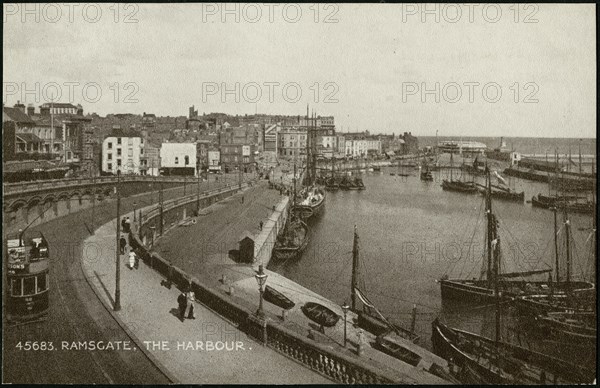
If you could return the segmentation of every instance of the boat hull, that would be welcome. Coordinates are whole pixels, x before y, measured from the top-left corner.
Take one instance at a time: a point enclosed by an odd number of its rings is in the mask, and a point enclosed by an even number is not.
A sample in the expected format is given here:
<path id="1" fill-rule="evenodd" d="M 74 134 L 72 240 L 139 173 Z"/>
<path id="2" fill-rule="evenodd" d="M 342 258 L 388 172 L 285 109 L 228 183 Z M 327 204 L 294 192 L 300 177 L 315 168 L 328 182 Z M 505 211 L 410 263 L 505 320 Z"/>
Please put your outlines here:
<path id="1" fill-rule="evenodd" d="M 571 383 L 591 383 L 595 378 L 594 371 L 586 368 L 514 345 L 501 342 L 497 343 L 489 338 L 460 330 L 450 328 L 442 324 L 437 319 L 432 322 L 432 344 L 435 353 L 460 367 L 462 371 L 470 375 L 470 380 L 475 380 L 484 384 L 511 384 L 520 383 L 524 384 Z M 489 356 L 496 348 L 498 350 L 504 365 L 502 370 L 485 365 L 485 361 L 492 361 Z M 528 375 L 518 373 L 518 367 L 525 365 L 536 368 L 537 375 L 531 368 Z M 479 351 L 483 352 L 483 360 L 475 355 Z M 508 362 L 517 363 L 509 367 Z M 484 353 L 488 351 L 488 356 Z"/>
<path id="2" fill-rule="evenodd" d="M 450 181 L 444 180 L 442 183 L 442 189 L 446 191 L 460 192 L 462 193 L 473 194 L 478 193 L 477 187 L 469 183 L 454 181 Z"/>
<path id="3" fill-rule="evenodd" d="M 442 303 L 451 302 L 465 304 L 471 304 L 490 303 L 495 300 L 494 289 L 487 286 L 487 281 L 483 280 L 445 279 L 439 280 L 441 289 Z M 550 294 L 551 287 L 547 281 L 536 281 L 526 282 L 519 280 L 512 281 L 508 280 L 503 280 L 499 282 L 499 288 L 502 293 L 502 298 L 506 300 L 512 300 L 521 296 L 539 294 L 546 295 Z M 594 284 L 586 282 L 572 282 L 573 289 L 581 290 L 594 289 Z M 564 288 L 560 285 L 551 291 L 557 294 L 564 294 Z"/>

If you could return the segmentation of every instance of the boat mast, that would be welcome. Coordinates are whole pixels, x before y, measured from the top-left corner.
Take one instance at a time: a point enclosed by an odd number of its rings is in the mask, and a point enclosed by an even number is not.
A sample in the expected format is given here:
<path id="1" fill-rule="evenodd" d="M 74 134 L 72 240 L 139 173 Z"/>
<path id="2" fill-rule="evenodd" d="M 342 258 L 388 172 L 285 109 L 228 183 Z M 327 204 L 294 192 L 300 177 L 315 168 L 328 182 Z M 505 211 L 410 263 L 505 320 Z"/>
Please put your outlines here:
<path id="1" fill-rule="evenodd" d="M 492 215 L 491 190 L 491 180 L 489 168 L 486 165 L 487 179 L 486 202 L 487 230 L 487 236 L 486 240 L 487 244 L 487 273 L 486 277 L 488 282 L 488 288 L 491 288 L 492 284 L 491 283 L 493 279 L 492 270 L 492 243 L 493 239 L 492 230 L 492 222 L 493 224 Z"/>
<path id="2" fill-rule="evenodd" d="M 566 275 L 567 291 L 567 295 L 570 296 L 570 290 L 571 286 L 570 282 L 571 270 L 570 243 L 570 222 L 568 218 L 566 206 L 564 208 L 565 228 L 566 250 Z"/>
<path id="3" fill-rule="evenodd" d="M 351 294 L 352 310 L 356 311 L 356 301 L 357 297 L 356 292 L 356 288 L 358 287 L 359 271 L 359 243 L 357 230 L 357 226 L 354 224 L 354 233 L 353 252 L 352 273 L 351 288 L 352 286 Z"/>
<path id="4" fill-rule="evenodd" d="M 501 324 L 500 301 L 499 279 L 500 267 L 500 240 L 497 234 L 497 222 L 495 217 L 490 211 L 490 217 L 492 221 L 491 230 L 495 243 L 493 248 L 494 252 L 494 282 L 495 304 L 495 332 L 496 350 L 498 350 L 498 347 L 501 340 L 501 335 L 500 330 Z"/>
<path id="5" fill-rule="evenodd" d="M 559 274 L 559 262 L 558 241 L 557 219 L 557 210 L 556 203 L 552 209 L 554 213 L 554 235 L 555 257 L 555 262 L 556 280 L 556 284 L 558 287 L 560 281 Z"/>
<path id="6" fill-rule="evenodd" d="M 450 160 L 450 180 L 452 183 L 453 179 L 453 153 L 451 150 L 450 155 L 451 155 Z"/>
<path id="7" fill-rule="evenodd" d="M 297 172 L 296 163 L 294 163 L 294 169 L 293 188 L 293 204 L 295 207 L 296 203 L 296 197 L 297 193 L 296 182 Z"/>

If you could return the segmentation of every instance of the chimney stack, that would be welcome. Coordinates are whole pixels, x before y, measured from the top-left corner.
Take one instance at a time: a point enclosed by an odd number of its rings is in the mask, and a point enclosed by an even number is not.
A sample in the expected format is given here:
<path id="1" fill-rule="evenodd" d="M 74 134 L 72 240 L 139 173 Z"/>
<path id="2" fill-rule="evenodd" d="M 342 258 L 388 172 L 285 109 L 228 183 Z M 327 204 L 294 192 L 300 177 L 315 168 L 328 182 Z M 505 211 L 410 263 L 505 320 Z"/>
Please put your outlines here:
<path id="1" fill-rule="evenodd" d="M 23 103 L 22 105 L 18 99 L 17 104 L 13 105 L 15 106 L 13 107 L 18 109 L 24 113 L 26 113 L 26 108 L 24 104 Z"/>
<path id="2" fill-rule="evenodd" d="M 27 109 L 27 115 L 31 117 L 34 116 L 35 112 L 35 106 L 34 108 L 33 104 L 28 104 Z"/>

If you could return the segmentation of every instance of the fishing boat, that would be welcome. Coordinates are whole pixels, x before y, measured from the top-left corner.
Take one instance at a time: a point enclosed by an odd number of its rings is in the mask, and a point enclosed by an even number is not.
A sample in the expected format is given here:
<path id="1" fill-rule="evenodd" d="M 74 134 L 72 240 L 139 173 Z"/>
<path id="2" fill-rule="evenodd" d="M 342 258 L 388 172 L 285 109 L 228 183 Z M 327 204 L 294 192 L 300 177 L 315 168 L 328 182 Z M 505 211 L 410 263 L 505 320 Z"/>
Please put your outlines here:
<path id="1" fill-rule="evenodd" d="M 328 308 L 320 304 L 313 302 L 308 302 L 303 305 L 301 309 L 304 314 L 310 319 L 317 323 L 321 326 L 321 331 L 323 331 L 323 327 L 331 327 L 335 326 L 340 318 L 341 317 Z"/>
<path id="2" fill-rule="evenodd" d="M 364 288 L 364 279 L 361 277 L 359 269 L 360 263 L 360 257 L 359 239 L 356 226 L 355 225 L 354 231 L 352 270 L 351 309 L 358 315 L 357 325 L 363 329 L 375 335 L 380 335 L 391 330 L 396 334 L 403 338 L 415 343 L 419 341 L 419 337 L 414 331 L 415 315 L 413 312 L 412 330 L 408 330 L 401 326 L 390 322 L 374 305 L 360 288 Z M 358 301 L 362 302 L 362 310 L 357 309 Z"/>
<path id="3" fill-rule="evenodd" d="M 294 206 L 293 210 L 294 214 L 298 215 L 302 219 L 308 219 L 312 217 L 316 216 L 320 214 L 324 206 L 325 199 L 325 195 L 323 191 L 318 187 L 314 186 L 306 189 L 301 192 L 302 199 Z"/>
<path id="4" fill-rule="evenodd" d="M 422 170 L 420 174 L 420 179 L 424 181 L 433 181 L 433 176 L 429 168 L 429 164 L 425 162 Z"/>
<path id="5" fill-rule="evenodd" d="M 554 215 L 554 239 L 556 268 L 556 282 L 550 285 L 551 287 L 548 293 L 524 295 L 514 298 L 514 303 L 518 311 L 523 315 L 534 315 L 545 314 L 551 312 L 569 312 L 588 313 L 596 311 L 596 293 L 595 284 L 581 281 L 573 281 L 572 277 L 571 242 L 571 225 L 566 208 L 562 209 L 564 218 L 563 222 L 564 226 L 565 266 L 565 280 L 560 279 L 558 269 L 560 264 L 559 257 L 557 216 L 558 210 L 553 207 Z M 553 291 L 559 287 L 563 292 L 557 294 Z"/>
<path id="6" fill-rule="evenodd" d="M 469 182 L 457 181 L 453 180 L 453 174 L 452 176 L 453 166 L 453 155 L 451 152 L 450 180 L 443 180 L 441 185 L 443 190 L 447 191 L 451 191 L 472 194 L 479 192 L 474 182 Z"/>
<path id="7" fill-rule="evenodd" d="M 432 323 L 432 342 L 435 353 L 446 359 L 451 360 L 461 368 L 463 382 L 467 373 L 469 383 L 489 384 L 590 384 L 595 378 L 595 371 L 580 365 L 575 364 L 544 354 L 532 351 L 522 347 L 499 341 L 499 337 L 495 340 L 480 335 L 449 327 L 443 324 L 436 318 Z"/>
<path id="8" fill-rule="evenodd" d="M 535 317 L 538 324 L 544 336 L 563 342 L 586 344 L 590 346 L 595 346 L 597 335 L 597 314 L 594 312 L 584 312 L 564 311 L 562 312 L 551 312 Z"/>
<path id="9" fill-rule="evenodd" d="M 451 360 L 460 367 L 475 372 L 469 380 L 475 380 L 480 379 L 479 384 L 544 384 L 548 383 L 561 384 L 590 383 L 594 378 L 594 372 L 580 365 L 576 365 L 550 356 L 507 343 L 502 341 L 500 332 L 501 314 L 501 290 L 499 286 L 500 272 L 502 255 L 500 238 L 498 234 L 498 221 L 489 204 L 491 199 L 491 189 L 488 169 L 488 208 L 488 233 L 491 243 L 491 263 L 493 286 L 493 299 L 495 307 L 495 335 L 493 339 L 476 334 L 450 327 L 442 323 L 436 318 L 432 323 L 432 343 L 435 353 L 446 359 Z"/>
<path id="10" fill-rule="evenodd" d="M 307 158 L 306 171 L 304 184 L 305 188 L 301 192 L 301 197 L 294 206 L 293 213 L 303 220 L 306 220 L 321 214 L 325 204 L 326 193 L 317 183 L 317 142 L 316 121 L 316 117 L 313 113 L 313 117 L 310 120 L 311 124 L 307 130 L 307 140 L 306 144 Z M 307 106 L 307 121 L 309 121 L 308 108 Z"/>
<path id="11" fill-rule="evenodd" d="M 308 226 L 300 219 L 296 218 L 291 214 L 289 222 L 281 236 L 277 238 L 273 251 L 272 257 L 275 261 L 284 260 L 291 260 L 299 258 L 301 256 L 309 242 L 308 233 Z"/>
<path id="12" fill-rule="evenodd" d="M 487 217 L 487 231 L 485 235 L 487 259 L 483 264 L 486 270 L 482 271 L 479 278 L 461 279 L 450 279 L 446 274 L 440 280 L 442 303 L 452 302 L 456 303 L 479 304 L 492 302 L 495 298 L 494 284 L 497 284 L 503 299 L 508 300 L 528 295 L 559 295 L 567 293 L 567 286 L 563 283 L 554 283 L 551 278 L 547 281 L 535 280 L 530 280 L 532 276 L 551 273 L 553 268 L 537 269 L 525 271 L 498 273 L 498 279 L 494 278 L 492 267 L 493 239 L 490 232 L 494 217 Z M 490 174 L 488 169 L 487 175 L 486 214 L 492 214 L 492 190 Z M 568 289 L 573 291 L 594 289 L 594 285 L 590 282 L 579 281 L 571 283 Z"/>
<path id="13" fill-rule="evenodd" d="M 524 192 L 517 193 L 513 191 L 509 188 L 501 187 L 503 186 L 492 185 L 492 190 L 491 194 L 492 198 L 497 199 L 518 202 L 524 202 Z M 480 193 L 485 195 L 486 191 L 485 186 L 477 184 Z"/>

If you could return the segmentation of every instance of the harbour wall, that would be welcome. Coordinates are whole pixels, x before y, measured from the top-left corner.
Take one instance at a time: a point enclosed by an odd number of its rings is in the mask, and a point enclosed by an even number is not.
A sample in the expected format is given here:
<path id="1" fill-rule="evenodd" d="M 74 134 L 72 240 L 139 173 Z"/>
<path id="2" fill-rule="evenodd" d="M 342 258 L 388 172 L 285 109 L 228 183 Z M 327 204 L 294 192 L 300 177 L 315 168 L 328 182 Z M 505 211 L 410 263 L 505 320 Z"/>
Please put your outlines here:
<path id="1" fill-rule="evenodd" d="M 399 373 L 380 369 L 362 360 L 357 356 L 339 353 L 328 347 L 285 327 L 274 320 L 260 318 L 247 307 L 236 302 L 225 292 L 214 289 L 175 266 L 156 252 L 150 252 L 149 246 L 159 237 L 156 233 L 160 226 L 160 209 L 153 209 L 139 218 L 140 222 L 137 234 L 130 234 L 130 244 L 144 263 L 162 275 L 180 289 L 191 285 L 197 300 L 220 315 L 236 324 L 240 330 L 275 350 L 338 383 L 347 384 L 372 384 L 415 383 Z M 203 194 L 199 199 L 187 197 L 163 203 L 161 236 L 196 210 L 198 205 L 202 208 L 232 195 L 239 191 L 240 187 L 230 187 Z M 282 229 L 286 219 L 289 200 L 283 200 L 278 204 L 263 230 L 256 238 L 255 254 L 264 261 L 274 242 L 278 232 Z M 248 184 L 244 184 L 240 188 L 245 188 Z"/>

